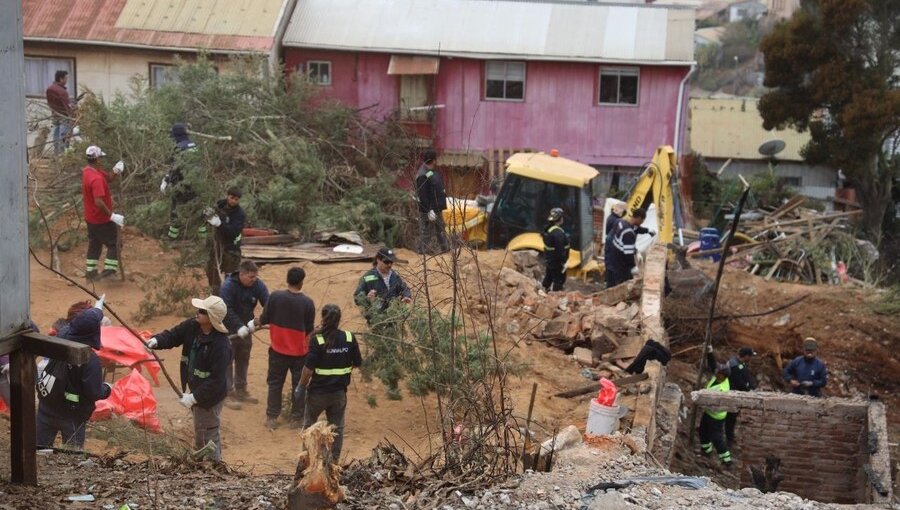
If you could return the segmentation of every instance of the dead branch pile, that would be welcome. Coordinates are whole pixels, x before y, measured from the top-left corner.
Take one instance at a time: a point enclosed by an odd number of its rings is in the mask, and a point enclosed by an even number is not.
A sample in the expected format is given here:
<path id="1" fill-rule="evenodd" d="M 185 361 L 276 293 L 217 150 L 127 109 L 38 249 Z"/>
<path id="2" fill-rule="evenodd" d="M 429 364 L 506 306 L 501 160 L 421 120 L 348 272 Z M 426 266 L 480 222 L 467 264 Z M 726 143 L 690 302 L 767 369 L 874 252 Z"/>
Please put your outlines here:
<path id="1" fill-rule="evenodd" d="M 747 212 L 741 219 L 741 230 L 747 237 L 741 239 L 745 243 L 732 247 L 735 260 L 730 264 L 743 267 L 752 274 L 787 282 L 815 284 L 861 284 L 870 278 L 872 266 L 878 257 L 878 252 L 871 243 L 856 239 L 847 221 L 862 212 L 858 210 L 824 213 L 801 207 L 806 199 L 801 196 L 795 196 L 783 205 L 771 211 L 760 209 Z M 698 253 L 701 255 L 711 255 L 713 251 Z"/>

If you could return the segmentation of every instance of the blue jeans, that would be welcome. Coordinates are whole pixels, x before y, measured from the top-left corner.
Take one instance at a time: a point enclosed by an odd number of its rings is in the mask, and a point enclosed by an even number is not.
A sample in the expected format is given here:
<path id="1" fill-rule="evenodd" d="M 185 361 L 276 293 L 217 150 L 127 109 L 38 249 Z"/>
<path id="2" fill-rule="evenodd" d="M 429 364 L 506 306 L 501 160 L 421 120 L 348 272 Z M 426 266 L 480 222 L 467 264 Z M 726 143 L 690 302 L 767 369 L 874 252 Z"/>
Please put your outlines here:
<path id="1" fill-rule="evenodd" d="M 71 119 L 55 119 L 53 122 L 53 130 L 54 154 L 61 154 L 68 146 L 68 141 L 67 139 L 71 132 Z"/>
<path id="2" fill-rule="evenodd" d="M 38 448 L 48 448 L 53 447 L 57 434 L 61 434 L 63 442 L 68 446 L 79 449 L 83 449 L 85 438 L 86 421 L 79 421 L 70 417 L 63 418 L 47 412 L 43 406 L 39 406 L 36 423 L 36 442 Z"/>

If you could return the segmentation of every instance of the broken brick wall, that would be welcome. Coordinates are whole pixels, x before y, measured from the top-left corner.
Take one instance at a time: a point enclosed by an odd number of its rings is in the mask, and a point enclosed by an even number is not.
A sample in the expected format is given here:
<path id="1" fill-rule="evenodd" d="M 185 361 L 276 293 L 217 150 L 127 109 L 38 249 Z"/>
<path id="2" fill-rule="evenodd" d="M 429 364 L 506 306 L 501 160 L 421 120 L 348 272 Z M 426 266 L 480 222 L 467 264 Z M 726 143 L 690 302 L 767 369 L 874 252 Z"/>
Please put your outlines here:
<path id="1" fill-rule="evenodd" d="M 872 465 L 869 443 L 869 402 L 835 398 L 815 398 L 769 392 L 740 392 L 720 393 L 705 391 L 692 392 L 692 398 L 700 406 L 740 412 L 733 449 L 742 486 L 753 487 L 749 466 L 764 468 L 766 456 L 773 455 L 781 459 L 781 472 L 785 477 L 779 486 L 779 490 L 792 492 L 806 498 L 829 503 L 864 503 L 873 501 L 867 467 Z"/>

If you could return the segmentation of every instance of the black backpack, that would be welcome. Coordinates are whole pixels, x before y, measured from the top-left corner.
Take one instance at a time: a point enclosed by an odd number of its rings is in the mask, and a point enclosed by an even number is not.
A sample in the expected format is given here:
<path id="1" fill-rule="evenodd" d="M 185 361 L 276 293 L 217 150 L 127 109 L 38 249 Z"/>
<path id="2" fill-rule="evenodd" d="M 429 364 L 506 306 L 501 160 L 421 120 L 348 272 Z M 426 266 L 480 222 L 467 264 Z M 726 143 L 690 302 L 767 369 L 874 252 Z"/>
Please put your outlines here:
<path id="1" fill-rule="evenodd" d="M 61 407 L 67 404 L 72 404 L 66 400 L 66 392 L 70 392 L 70 384 L 69 365 L 65 361 L 50 359 L 38 376 L 37 391 L 40 400 L 52 406 Z"/>

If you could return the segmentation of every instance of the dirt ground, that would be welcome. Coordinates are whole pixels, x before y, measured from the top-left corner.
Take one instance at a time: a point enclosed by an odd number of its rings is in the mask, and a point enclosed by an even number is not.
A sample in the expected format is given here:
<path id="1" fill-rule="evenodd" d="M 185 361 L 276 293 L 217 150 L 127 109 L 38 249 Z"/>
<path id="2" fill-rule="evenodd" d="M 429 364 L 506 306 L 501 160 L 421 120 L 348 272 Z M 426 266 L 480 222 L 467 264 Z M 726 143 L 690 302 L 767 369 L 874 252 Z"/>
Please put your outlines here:
<path id="1" fill-rule="evenodd" d="M 348 395 L 343 462 L 367 456 L 382 437 L 427 454 L 437 419 L 434 397 L 418 398 L 405 393 L 401 401 L 388 400 L 380 381 L 365 382 L 355 373 Z M 295 467 L 296 430 L 290 430 L 283 421 L 278 429 L 272 431 L 264 427 L 268 331 L 256 332 L 249 371 L 249 392 L 261 401 L 238 410 L 224 409 L 222 416 L 224 459 L 255 473 L 292 473 Z M 579 374 L 579 369 L 567 355 L 539 344 L 529 345 L 503 340 L 501 347 L 529 365 L 525 376 L 509 380 L 516 415 L 526 415 L 532 381 L 539 384 L 533 420 L 549 430 L 572 423 L 584 423 L 588 408 L 576 402 L 550 397 L 554 393 L 582 385 L 586 382 Z M 143 237 L 129 229 L 125 238 L 123 260 L 127 277 L 126 282 L 104 281 L 97 284 L 96 293 L 106 293 L 108 305 L 129 322 L 137 311 L 148 283 L 173 267 L 176 257 L 154 240 Z M 362 273 L 372 266 L 369 262 L 321 264 L 299 263 L 307 272 L 304 290 L 320 308 L 325 303 L 337 303 L 344 312 L 342 325 L 355 332 L 365 332 L 365 323 L 353 303 L 352 294 Z M 31 268 L 31 307 L 33 320 L 45 331 L 74 302 L 88 297 L 80 290 L 33 262 Z M 190 441 L 192 431 L 189 413 L 179 405 L 175 394 L 160 376 L 162 386 L 153 389 L 159 403 L 159 417 L 165 432 Z M 424 300 L 422 259 L 412 252 L 398 249 L 398 256 L 410 262 L 397 264 L 396 268 L 414 290 L 414 299 Z M 260 276 L 270 291 L 285 288 L 284 279 L 292 264 L 262 265 Z M 447 276 L 429 272 L 429 287 L 433 303 L 447 303 L 453 288 Z M 62 271 L 73 276 L 81 273 L 85 245 L 77 245 L 60 257 Z M 478 252 L 478 261 L 484 273 L 497 272 L 507 260 L 504 251 Z M 183 317 L 161 315 L 143 323 L 131 322 L 133 328 L 155 332 L 176 325 Z M 166 366 L 177 382 L 179 357 L 175 351 L 159 351 Z M 92 437 L 89 429 L 87 449 L 96 452 L 107 451 L 106 441 Z M 428 259 L 429 268 L 447 264 L 449 255 Z M 8 429 L 8 422 L 0 419 L 0 429 Z M 48 260 L 48 252 L 37 252 L 43 260 Z M 463 265 L 474 265 L 467 254 Z M 370 407 L 370 397 L 375 397 L 376 407 Z"/>

